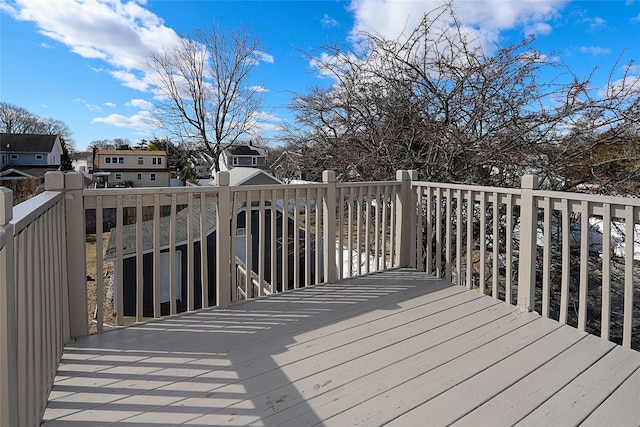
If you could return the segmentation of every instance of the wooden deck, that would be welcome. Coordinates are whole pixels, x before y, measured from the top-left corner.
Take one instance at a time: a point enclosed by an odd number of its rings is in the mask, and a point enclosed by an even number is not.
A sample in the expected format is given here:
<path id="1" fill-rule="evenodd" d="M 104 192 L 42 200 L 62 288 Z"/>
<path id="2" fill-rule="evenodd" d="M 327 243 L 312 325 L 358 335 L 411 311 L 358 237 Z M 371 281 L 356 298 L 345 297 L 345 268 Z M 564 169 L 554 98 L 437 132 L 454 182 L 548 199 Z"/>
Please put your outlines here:
<path id="1" fill-rule="evenodd" d="M 208 310 L 90 336 L 67 347 L 45 414 L 45 426 L 100 426 L 113 424 L 134 426 L 291 425 L 495 425 L 574 425 L 613 426 L 640 425 L 640 354 L 531 313 L 518 313 L 513 306 L 411 270 L 395 270 L 344 281 L 336 285 L 320 286 L 240 304 L 226 310 Z"/>

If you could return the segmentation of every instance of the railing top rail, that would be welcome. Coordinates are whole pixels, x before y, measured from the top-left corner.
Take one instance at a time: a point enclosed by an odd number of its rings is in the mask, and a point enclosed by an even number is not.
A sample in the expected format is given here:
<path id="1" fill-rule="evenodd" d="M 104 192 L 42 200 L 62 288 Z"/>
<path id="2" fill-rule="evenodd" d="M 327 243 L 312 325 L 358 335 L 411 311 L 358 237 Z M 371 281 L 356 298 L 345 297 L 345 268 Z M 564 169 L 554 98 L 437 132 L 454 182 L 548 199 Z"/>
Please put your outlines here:
<path id="1" fill-rule="evenodd" d="M 575 201 L 585 201 L 591 203 L 599 203 L 601 204 L 606 203 L 611 205 L 640 206 L 640 198 L 627 197 L 623 196 L 614 196 L 591 194 L 586 193 L 568 192 L 541 190 L 534 190 L 534 197 L 538 198 L 563 199 Z"/>
<path id="2" fill-rule="evenodd" d="M 229 186 L 231 192 L 246 192 L 267 191 L 271 191 L 273 190 L 278 191 L 296 189 L 312 189 L 325 188 L 327 184 L 323 183 L 307 183 L 303 184 L 271 184 L 265 185 L 261 184 L 249 185 Z"/>
<path id="3" fill-rule="evenodd" d="M 46 191 L 13 207 L 13 218 L 10 222 L 14 225 L 14 234 L 18 234 L 44 212 L 59 202 L 64 199 L 64 193 L 57 191 Z"/>
<path id="4" fill-rule="evenodd" d="M 496 193 L 520 195 L 522 190 L 519 188 L 493 187 L 462 184 L 458 184 L 440 183 L 424 181 L 413 181 L 412 186 L 431 187 L 441 189 L 447 189 L 479 192 Z"/>
<path id="5" fill-rule="evenodd" d="M 403 182 L 395 180 L 391 180 L 387 181 L 378 181 L 356 182 L 336 182 L 336 188 L 356 188 L 361 187 L 384 186 L 401 186 Z"/>
<path id="6" fill-rule="evenodd" d="M 217 193 L 220 187 L 212 186 L 202 186 L 190 187 L 187 186 L 183 187 L 146 187 L 124 188 L 102 189 L 83 189 L 83 197 L 109 196 L 132 195 L 154 195 L 159 194 L 190 193 L 197 194 L 205 192 Z"/>

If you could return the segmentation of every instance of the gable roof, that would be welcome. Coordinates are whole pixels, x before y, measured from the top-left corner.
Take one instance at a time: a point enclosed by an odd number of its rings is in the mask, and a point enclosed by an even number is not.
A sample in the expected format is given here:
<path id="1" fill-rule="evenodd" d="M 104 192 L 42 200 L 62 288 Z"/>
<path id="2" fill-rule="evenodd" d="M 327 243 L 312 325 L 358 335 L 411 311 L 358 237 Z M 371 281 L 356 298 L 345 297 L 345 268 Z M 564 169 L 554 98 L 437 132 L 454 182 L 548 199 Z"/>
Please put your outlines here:
<path id="1" fill-rule="evenodd" d="M 14 166 L 8 166 L 0 171 L 0 176 L 5 177 L 11 177 L 38 178 L 44 178 L 45 172 L 55 171 L 59 170 L 59 166 L 55 165 L 50 165 L 46 166 L 30 166 L 26 167 Z"/>
<path id="2" fill-rule="evenodd" d="M 59 143 L 59 135 L 28 134 L 16 134 L 0 133 L 0 152 L 19 153 L 50 153 L 57 142 Z"/>
<path id="3" fill-rule="evenodd" d="M 229 186 L 250 185 L 260 185 L 279 184 L 283 184 L 283 182 L 279 180 L 264 170 L 250 167 L 235 167 L 229 171 Z"/>
<path id="4" fill-rule="evenodd" d="M 123 239 L 122 243 L 123 247 L 123 257 L 126 258 L 136 255 L 136 223 L 122 226 Z M 188 208 L 186 207 L 178 212 L 175 217 L 176 221 L 175 240 L 177 247 L 188 240 Z M 142 222 L 142 229 L 143 253 L 151 251 L 154 246 L 153 238 L 154 232 L 154 220 L 148 220 Z M 206 202 L 206 235 L 210 234 L 215 228 L 217 224 L 217 204 L 213 202 Z M 169 247 L 170 241 L 170 216 L 160 218 L 159 222 L 160 236 L 160 249 Z M 200 227 L 200 203 L 193 203 L 193 236 L 194 242 L 199 241 L 201 236 Z M 105 255 L 105 259 L 111 259 L 115 257 L 116 253 L 116 245 L 115 226 L 110 235 Z"/>
<path id="5" fill-rule="evenodd" d="M 32 175 L 14 168 L 7 168 L 1 171 L 0 172 L 0 178 L 34 178 L 36 177 Z"/>

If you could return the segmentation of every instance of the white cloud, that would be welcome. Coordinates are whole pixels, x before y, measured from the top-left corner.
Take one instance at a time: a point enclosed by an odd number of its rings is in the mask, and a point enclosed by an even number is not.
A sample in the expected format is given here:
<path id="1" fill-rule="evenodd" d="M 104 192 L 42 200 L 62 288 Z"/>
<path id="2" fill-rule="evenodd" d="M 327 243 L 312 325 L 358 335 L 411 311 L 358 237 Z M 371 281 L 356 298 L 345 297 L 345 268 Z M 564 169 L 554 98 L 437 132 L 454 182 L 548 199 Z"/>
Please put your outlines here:
<path id="1" fill-rule="evenodd" d="M 591 30 L 596 30 L 600 28 L 602 28 L 606 26 L 606 21 L 603 19 L 599 17 L 594 17 L 588 21 Z"/>
<path id="2" fill-rule="evenodd" d="M 258 59 L 259 62 L 274 63 L 274 59 L 273 55 L 260 51 L 256 51 L 256 55 Z"/>
<path id="3" fill-rule="evenodd" d="M 262 86 L 256 85 L 254 86 L 250 86 L 249 89 L 256 92 L 260 93 L 264 93 L 269 92 L 269 90 Z"/>
<path id="4" fill-rule="evenodd" d="M 525 33 L 528 35 L 535 35 L 533 36 L 542 35 L 546 35 L 550 34 L 553 30 L 551 26 L 549 24 L 541 22 L 539 22 L 525 28 Z"/>
<path id="5" fill-rule="evenodd" d="M 270 113 L 264 112 L 258 112 L 253 115 L 253 119 L 255 123 L 254 128 L 249 132 L 253 136 L 263 136 L 277 132 L 282 131 L 283 129 L 281 124 L 282 119 Z"/>
<path id="6" fill-rule="evenodd" d="M 78 98 L 74 99 L 74 103 L 75 102 L 83 104 L 90 111 L 97 112 L 101 112 L 103 111 L 101 107 L 99 105 L 93 104 L 84 99 L 80 98 Z"/>
<path id="7" fill-rule="evenodd" d="M 175 44 L 179 39 L 178 35 L 171 29 L 165 26 L 160 18 L 143 7 L 145 1 L 101 0 L 16 0 L 12 6 L 1 4 L 2 8 L 18 20 L 34 22 L 40 33 L 67 46 L 74 52 L 83 57 L 104 60 L 112 67 L 111 74 L 126 86 L 145 91 L 148 85 L 143 72 L 147 70 L 146 59 L 147 55 L 158 50 L 159 46 Z M 132 70 L 143 71 L 133 74 Z"/>
<path id="8" fill-rule="evenodd" d="M 150 102 L 146 100 L 140 99 L 133 99 L 125 105 L 138 108 L 142 110 L 146 110 L 148 111 L 153 109 L 154 105 Z"/>
<path id="9" fill-rule="evenodd" d="M 584 46 L 579 48 L 580 52 L 593 55 L 593 56 L 606 55 L 612 52 L 609 48 L 605 48 L 594 46 Z"/>
<path id="10" fill-rule="evenodd" d="M 111 114 L 105 117 L 98 117 L 93 119 L 91 123 L 102 123 L 122 128 L 127 128 L 139 130 L 151 130 L 159 128 L 159 125 L 156 120 L 152 118 L 148 112 L 142 111 L 129 117 L 119 114 Z"/>
<path id="11" fill-rule="evenodd" d="M 104 106 L 111 108 L 115 108 L 116 106 L 116 104 L 111 102 L 106 102 L 105 101 Z"/>
<path id="12" fill-rule="evenodd" d="M 525 0 L 515 1 L 493 0 L 478 0 L 474 1 L 454 2 L 453 6 L 460 22 L 464 24 L 464 30 L 474 34 L 486 48 L 490 49 L 495 42 L 499 41 L 499 35 L 501 31 L 517 28 L 522 28 L 524 32 L 529 32 L 533 29 L 539 34 L 548 34 L 552 28 L 545 22 L 557 16 L 568 0 Z M 389 38 L 397 38 L 416 27 L 425 13 L 435 10 L 449 2 L 445 0 L 407 1 L 385 0 L 376 1 L 358 0 L 352 0 L 351 7 L 355 17 L 354 36 L 359 32 L 377 33 Z M 451 19 L 447 13 L 441 16 L 441 23 L 445 24 Z"/>
<path id="13" fill-rule="evenodd" d="M 325 13 L 321 20 L 321 23 L 323 27 L 331 28 L 333 27 L 337 27 L 340 25 L 338 21 L 326 14 Z"/>

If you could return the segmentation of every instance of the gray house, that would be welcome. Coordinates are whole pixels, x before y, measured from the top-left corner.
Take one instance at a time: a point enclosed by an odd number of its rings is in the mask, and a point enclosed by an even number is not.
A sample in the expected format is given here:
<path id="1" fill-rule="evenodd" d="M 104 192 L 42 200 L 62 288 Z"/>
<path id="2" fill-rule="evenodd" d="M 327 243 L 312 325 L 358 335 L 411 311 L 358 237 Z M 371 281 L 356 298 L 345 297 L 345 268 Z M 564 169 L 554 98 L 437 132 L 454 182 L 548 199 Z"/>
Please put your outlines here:
<path id="1" fill-rule="evenodd" d="M 136 249 L 136 224 L 123 226 L 123 269 L 113 274 L 123 274 L 123 304 L 125 316 L 135 315 L 136 301 L 137 254 Z M 176 255 L 175 275 L 177 307 L 179 312 L 186 310 L 187 282 L 188 209 L 186 207 L 176 214 L 175 247 Z M 271 280 L 271 263 L 272 255 L 271 211 L 270 207 L 264 211 L 266 225 L 262 248 L 260 247 L 259 230 L 259 219 L 260 211 L 257 206 L 252 206 L 251 211 L 252 277 L 259 271 L 259 252 L 264 250 L 264 277 L 266 281 Z M 298 263 L 301 284 L 304 280 L 304 248 L 301 253 L 294 254 L 294 237 L 297 233 L 301 248 L 316 246 L 312 241 L 306 246 L 304 230 L 294 231 L 294 223 L 292 218 L 279 207 L 276 210 L 276 236 L 282 235 L 283 217 L 288 221 L 288 278 L 287 289 L 292 289 L 294 282 L 294 263 Z M 145 316 L 153 316 L 153 244 L 154 220 L 143 221 L 143 311 Z M 215 203 L 207 203 L 205 240 L 207 245 L 208 267 L 208 283 L 206 284 L 209 301 L 216 301 L 216 229 L 217 211 Z M 161 300 L 163 314 L 169 314 L 170 276 L 169 278 L 170 216 L 160 218 L 160 226 Z M 196 308 L 202 307 L 201 246 L 203 241 L 200 226 L 200 204 L 195 204 L 193 208 L 194 304 Z M 282 291 L 282 239 L 276 241 L 276 290 Z M 244 234 L 236 236 L 236 267 L 246 265 L 245 253 L 246 230 Z M 114 261 L 116 253 L 115 234 L 112 229 L 107 249 L 105 260 Z M 237 229 L 246 229 L 246 207 L 239 210 L 236 217 Z M 311 260 L 315 258 L 312 248 Z"/>

